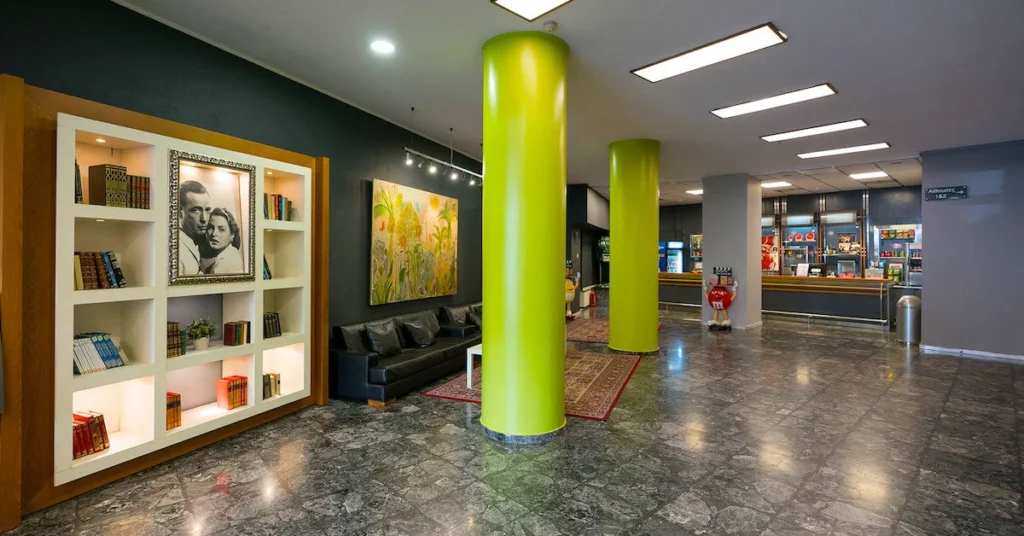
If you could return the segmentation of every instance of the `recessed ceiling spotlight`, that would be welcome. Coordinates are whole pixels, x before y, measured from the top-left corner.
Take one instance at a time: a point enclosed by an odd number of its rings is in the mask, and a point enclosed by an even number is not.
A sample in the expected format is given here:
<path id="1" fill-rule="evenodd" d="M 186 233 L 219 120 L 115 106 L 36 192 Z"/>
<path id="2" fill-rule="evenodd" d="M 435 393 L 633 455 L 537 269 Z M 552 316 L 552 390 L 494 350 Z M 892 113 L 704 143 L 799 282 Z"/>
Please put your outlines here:
<path id="1" fill-rule="evenodd" d="M 523 18 L 529 22 L 533 21 L 540 17 L 545 15 L 572 1 L 573 0 L 491 0 L 493 4 L 503 8 Z"/>
<path id="2" fill-rule="evenodd" d="M 776 142 L 793 139 L 824 134 L 869 126 L 863 119 L 857 119 L 843 122 L 776 134 L 765 136 L 761 136 L 763 140 L 769 142 Z"/>
<path id="3" fill-rule="evenodd" d="M 393 54 L 396 50 L 396 46 L 392 42 L 385 40 L 374 40 L 370 46 L 373 51 L 379 54 L 384 55 L 388 55 Z"/>
<path id="4" fill-rule="evenodd" d="M 268 175 L 272 175 L 271 176 L 273 175 L 273 171 L 268 171 L 270 170 L 266 171 L 267 176 Z"/>
<path id="5" fill-rule="evenodd" d="M 714 110 L 710 112 L 721 118 L 729 118 L 741 115 L 757 112 L 810 100 L 828 96 L 835 95 L 837 91 L 828 83 L 816 86 L 737 105 Z"/>
<path id="6" fill-rule="evenodd" d="M 890 148 L 890 144 L 883 142 L 879 143 L 850 147 L 842 148 L 806 153 L 798 154 L 797 156 L 802 159 L 806 159 L 846 154 L 861 152 L 884 149 Z"/>
<path id="7" fill-rule="evenodd" d="M 777 181 L 775 182 L 762 182 L 762 187 L 772 189 L 779 188 L 783 188 L 793 186 L 789 182 L 781 181 Z"/>
<path id="8" fill-rule="evenodd" d="M 94 140 L 98 143 L 106 143 L 106 140 L 102 138 L 97 138 Z"/>
<path id="9" fill-rule="evenodd" d="M 857 180 L 865 180 L 870 179 L 883 178 L 888 177 L 887 173 L 883 171 L 879 171 L 877 172 L 872 172 L 849 174 L 850 178 Z"/>
<path id="10" fill-rule="evenodd" d="M 436 174 L 436 173 L 438 170 L 437 166 L 435 164 L 431 164 L 428 168 L 428 172 L 431 174 Z"/>
<path id="11" fill-rule="evenodd" d="M 636 75 L 651 82 L 656 82 L 763 49 L 786 42 L 787 37 L 769 23 L 733 35 L 632 71 Z"/>
<path id="12" fill-rule="evenodd" d="M 686 193 L 692 195 L 696 196 L 700 196 L 704 193 L 702 189 L 697 189 L 699 190 L 692 190 L 686 191 Z"/>

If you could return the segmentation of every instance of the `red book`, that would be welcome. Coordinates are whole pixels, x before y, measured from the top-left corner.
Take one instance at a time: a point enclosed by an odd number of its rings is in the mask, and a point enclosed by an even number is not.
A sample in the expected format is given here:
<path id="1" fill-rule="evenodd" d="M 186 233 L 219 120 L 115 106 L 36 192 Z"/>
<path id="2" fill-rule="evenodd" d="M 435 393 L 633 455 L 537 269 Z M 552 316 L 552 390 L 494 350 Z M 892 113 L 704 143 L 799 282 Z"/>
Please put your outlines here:
<path id="1" fill-rule="evenodd" d="M 82 451 L 80 433 L 80 424 L 73 422 L 73 459 L 77 459 L 82 457 Z"/>
<path id="2" fill-rule="evenodd" d="M 223 344 L 227 346 L 232 346 L 236 345 L 236 325 L 234 322 L 230 322 L 224 325 L 223 340 Z"/>
<path id="3" fill-rule="evenodd" d="M 230 403 L 231 379 L 223 378 L 217 381 L 217 402 L 218 408 L 226 410 L 231 410 Z"/>
<path id="4" fill-rule="evenodd" d="M 82 429 L 82 439 L 83 455 L 89 455 L 97 452 L 91 431 L 91 426 L 88 417 L 77 413 L 73 414 L 74 422 Z"/>
<path id="5" fill-rule="evenodd" d="M 103 449 L 106 449 L 110 447 L 109 437 L 105 423 L 104 415 L 94 412 L 86 412 L 94 418 L 98 427 L 100 436 L 102 439 Z"/>

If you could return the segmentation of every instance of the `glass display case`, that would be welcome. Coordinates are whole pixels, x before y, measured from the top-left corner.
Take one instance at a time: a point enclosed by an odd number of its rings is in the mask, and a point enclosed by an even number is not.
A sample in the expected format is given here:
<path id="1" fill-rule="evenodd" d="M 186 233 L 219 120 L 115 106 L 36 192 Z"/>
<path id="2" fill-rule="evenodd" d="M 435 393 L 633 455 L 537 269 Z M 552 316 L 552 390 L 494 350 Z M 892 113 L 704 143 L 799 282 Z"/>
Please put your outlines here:
<path id="1" fill-rule="evenodd" d="M 909 257 L 908 262 L 907 279 L 906 283 L 910 286 L 921 286 L 922 268 L 922 253 L 921 244 L 917 243 L 913 243 L 908 246 Z"/>
<path id="2" fill-rule="evenodd" d="M 821 215 L 822 239 L 822 261 L 827 267 L 827 273 L 840 277 L 861 277 L 862 259 L 862 236 L 858 213 L 853 211 L 826 213 Z"/>
<path id="3" fill-rule="evenodd" d="M 703 234 L 699 235 L 690 235 L 690 260 L 691 264 L 689 272 L 701 272 L 703 268 L 703 257 L 702 253 L 703 249 Z"/>
<path id="4" fill-rule="evenodd" d="M 672 273 L 683 273 L 685 270 L 685 258 L 684 253 L 685 247 L 685 243 L 681 241 L 669 241 L 664 243 L 664 263 L 663 272 Z"/>
<path id="5" fill-rule="evenodd" d="M 872 227 L 872 247 L 870 265 L 875 268 L 881 268 L 888 276 L 891 268 L 899 268 L 891 271 L 897 272 L 903 281 L 905 268 L 908 267 L 908 259 L 914 254 L 920 255 L 920 249 L 922 234 L 921 224 L 906 224 L 904 225 L 880 225 Z M 915 249 L 915 253 L 910 252 Z"/>
<path id="6" fill-rule="evenodd" d="M 761 270 L 763 274 L 774 275 L 780 275 L 780 246 L 779 233 L 776 227 L 774 217 L 768 216 L 761 219 L 762 232 L 761 239 Z"/>
<path id="7" fill-rule="evenodd" d="M 812 263 L 817 261 L 818 253 L 817 247 L 818 243 L 817 229 L 813 215 L 786 215 L 783 219 L 782 233 L 783 243 L 783 253 L 782 274 L 789 275 L 795 273 L 796 265 L 800 263 Z"/>

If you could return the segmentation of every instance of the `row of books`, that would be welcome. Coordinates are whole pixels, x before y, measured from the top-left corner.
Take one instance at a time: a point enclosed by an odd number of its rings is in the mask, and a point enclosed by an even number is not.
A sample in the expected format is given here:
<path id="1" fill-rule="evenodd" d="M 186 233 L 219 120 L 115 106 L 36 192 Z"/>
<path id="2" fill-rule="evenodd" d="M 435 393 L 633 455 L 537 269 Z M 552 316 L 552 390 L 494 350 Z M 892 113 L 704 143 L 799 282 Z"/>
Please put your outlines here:
<path id="1" fill-rule="evenodd" d="M 167 392 L 166 395 L 166 431 L 181 426 L 182 420 L 181 395 L 179 393 Z"/>
<path id="2" fill-rule="evenodd" d="M 236 346 L 251 343 L 251 322 L 247 321 L 236 321 L 234 322 L 229 322 L 224 325 L 223 336 L 223 344 L 226 346 Z"/>
<path id="3" fill-rule="evenodd" d="M 263 330 L 264 338 L 269 338 L 281 336 L 282 333 L 279 315 L 277 312 L 268 312 L 263 315 L 263 324 L 264 322 Z"/>
<path id="4" fill-rule="evenodd" d="M 92 373 L 123 366 L 128 363 L 128 357 L 116 337 L 106 333 L 83 333 L 75 336 L 73 347 L 73 355 L 74 371 L 76 375 Z"/>
<path id="5" fill-rule="evenodd" d="M 103 415 L 95 412 L 73 412 L 73 459 L 77 459 L 106 450 L 110 447 L 110 443 Z"/>
<path id="6" fill-rule="evenodd" d="M 89 290 L 127 287 L 128 284 L 115 251 L 106 251 L 104 252 L 75 252 L 74 259 L 74 290 Z"/>
<path id="7" fill-rule="evenodd" d="M 217 402 L 218 408 L 229 410 L 248 405 L 247 386 L 247 377 L 235 375 L 218 380 L 217 389 Z"/>
<path id="8" fill-rule="evenodd" d="M 182 329 L 181 324 L 177 322 L 173 322 L 167 321 L 167 357 L 177 357 L 186 354 L 186 343 L 187 341 L 186 330 Z"/>
<path id="9" fill-rule="evenodd" d="M 89 167 L 88 173 L 89 179 L 89 191 L 90 195 L 89 204 L 114 207 L 150 209 L 150 178 L 141 176 L 127 174 L 127 167 L 109 164 L 102 164 Z M 75 187 L 76 203 L 82 203 L 82 190 L 80 170 L 76 160 Z"/>
<path id="10" fill-rule="evenodd" d="M 291 221 L 292 201 L 282 195 L 264 193 L 264 215 L 266 219 L 285 221 Z"/>
<path id="11" fill-rule="evenodd" d="M 281 378 L 279 373 L 265 373 L 263 376 L 263 399 L 265 400 L 281 394 Z"/>

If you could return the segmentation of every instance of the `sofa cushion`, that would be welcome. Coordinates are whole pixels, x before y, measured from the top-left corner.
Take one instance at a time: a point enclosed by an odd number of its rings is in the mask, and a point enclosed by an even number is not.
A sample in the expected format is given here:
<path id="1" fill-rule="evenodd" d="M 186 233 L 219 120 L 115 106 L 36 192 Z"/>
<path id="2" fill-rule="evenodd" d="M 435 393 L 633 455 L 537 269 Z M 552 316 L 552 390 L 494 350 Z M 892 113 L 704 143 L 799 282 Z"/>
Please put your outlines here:
<path id="1" fill-rule="evenodd" d="M 440 331 L 440 324 L 438 320 L 437 315 L 432 311 L 425 311 L 421 313 L 421 317 L 426 326 L 430 329 L 432 334 L 437 337 Z"/>
<path id="2" fill-rule="evenodd" d="M 466 355 L 462 342 L 456 339 L 443 338 L 438 340 L 436 344 L 427 348 L 408 350 L 399 355 L 380 359 L 376 366 L 372 367 L 369 372 L 369 380 L 371 384 L 385 385 L 416 374 L 450 360 L 461 360 Z"/>
<path id="3" fill-rule="evenodd" d="M 365 326 L 361 324 L 357 325 L 343 326 L 340 329 L 342 340 L 344 344 L 344 349 L 351 352 L 367 352 L 369 349 L 366 344 Z"/>
<path id="4" fill-rule="evenodd" d="M 466 317 L 469 312 L 469 306 L 450 307 L 443 307 L 442 309 L 446 317 L 445 322 L 451 324 L 466 324 L 467 322 Z"/>
<path id="5" fill-rule="evenodd" d="M 482 315 L 477 312 L 470 312 L 467 316 L 468 323 L 482 329 Z"/>
<path id="6" fill-rule="evenodd" d="M 366 333 L 370 343 L 371 349 L 382 357 L 388 357 L 400 354 L 402 350 L 395 323 L 390 319 L 385 322 L 374 324 L 366 324 Z"/>
<path id="7" fill-rule="evenodd" d="M 431 327 L 429 327 L 424 319 L 406 322 L 401 325 L 405 332 L 406 336 L 416 347 L 423 348 L 430 346 L 436 342 L 435 336 Z"/>
<path id="8" fill-rule="evenodd" d="M 476 304 L 478 305 L 473 305 L 469 308 L 472 310 L 470 311 L 482 316 L 482 304 Z"/>

